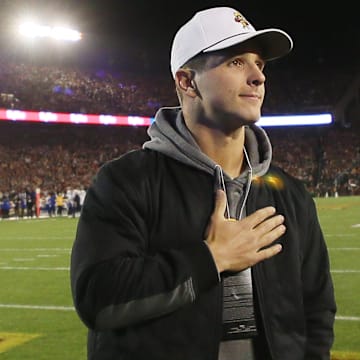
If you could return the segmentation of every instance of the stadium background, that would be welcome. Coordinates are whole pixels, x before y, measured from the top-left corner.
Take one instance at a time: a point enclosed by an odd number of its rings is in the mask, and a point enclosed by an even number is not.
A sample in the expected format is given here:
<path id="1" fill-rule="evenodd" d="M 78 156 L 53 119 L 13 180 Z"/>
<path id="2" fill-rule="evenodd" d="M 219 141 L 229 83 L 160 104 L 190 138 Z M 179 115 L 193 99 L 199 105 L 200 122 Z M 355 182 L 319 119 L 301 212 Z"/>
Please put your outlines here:
<path id="1" fill-rule="evenodd" d="M 0 16 L 0 109 L 85 114 L 97 114 L 152 117 L 159 107 L 177 105 L 177 100 L 169 72 L 168 53 L 172 37 L 177 27 L 199 8 L 194 2 L 184 1 L 175 10 L 172 3 L 158 0 L 153 2 L 78 1 L 2 0 Z M 334 123 L 326 126 L 307 126 L 267 128 L 274 149 L 274 161 L 302 180 L 315 197 L 327 209 L 349 209 L 359 217 L 360 173 L 360 76 L 359 67 L 360 43 L 360 26 L 350 5 L 345 1 L 342 5 L 325 3 L 316 10 L 309 3 L 275 2 L 259 1 L 203 1 L 200 8 L 212 5 L 229 5 L 240 9 L 256 27 L 276 26 L 289 32 L 295 40 L 295 50 L 286 58 L 267 66 L 267 94 L 262 115 L 290 115 L 328 112 L 333 115 Z M 40 188 L 42 216 L 52 215 L 47 221 L 68 221 L 67 228 L 64 264 L 68 256 L 66 249 L 71 244 L 77 213 L 68 211 L 74 208 L 74 198 L 76 193 L 82 196 L 99 166 L 105 162 L 131 149 L 138 148 L 147 139 L 146 126 L 105 126 L 23 122 L 0 119 L 0 243 L 3 254 L 18 243 L 12 239 L 26 238 L 30 222 L 38 220 L 33 205 L 35 190 Z M 40 19 L 50 21 L 56 16 L 79 28 L 83 33 L 83 39 L 77 43 L 59 43 L 43 39 L 30 41 L 13 36 L 15 24 L 28 13 L 33 13 Z M 0 347 L 19 335 L 22 340 L 26 336 L 8 321 L 0 321 Z M 1 305 L 26 305 L 26 301 L 20 297 L 11 302 L 12 295 L 5 293 L 0 305 L 0 311 L 11 317 L 15 315 L 11 306 L 1 309 Z M 348 247 L 357 255 L 359 235 L 355 227 L 350 235 L 336 229 L 331 233 L 341 241 L 341 234 L 354 240 Z M 25 354 L 27 344 L 37 342 L 36 338 L 25 345 L 5 348 L 3 356 L 13 359 L 19 358 L 15 351 Z M 343 330 L 349 330 L 349 337 L 360 336 L 359 313 L 350 313 L 356 320 Z M 39 225 L 33 236 L 33 246 L 41 242 L 40 249 L 48 246 L 41 231 L 43 225 Z M 64 208 L 60 217 L 56 208 L 49 212 L 54 196 L 62 197 Z M 8 273 L 8 263 L 17 258 L 14 254 L 11 261 L 2 255 L 0 272 L 2 280 Z M 358 271 L 354 272 L 355 283 L 343 282 L 351 288 L 354 300 L 359 293 Z M 31 281 L 27 274 L 21 277 L 18 270 L 19 282 L 25 289 Z M 72 318 L 66 331 L 70 332 L 77 320 Z M 359 359 L 359 355 L 347 353 L 347 359 Z M 18 244 L 20 250 L 29 246 L 27 241 Z M 16 229 L 8 231 L 7 226 L 16 222 Z M 340 202 L 350 197 L 350 206 Z M 360 220 L 355 218 L 351 226 L 357 226 Z M 339 348 L 346 354 L 346 347 L 340 344 Z M 342 291 L 348 293 L 339 280 Z M 66 298 L 63 305 L 71 302 Z M 331 242 L 334 247 L 340 244 Z M 59 225 L 52 224 L 56 230 Z"/>

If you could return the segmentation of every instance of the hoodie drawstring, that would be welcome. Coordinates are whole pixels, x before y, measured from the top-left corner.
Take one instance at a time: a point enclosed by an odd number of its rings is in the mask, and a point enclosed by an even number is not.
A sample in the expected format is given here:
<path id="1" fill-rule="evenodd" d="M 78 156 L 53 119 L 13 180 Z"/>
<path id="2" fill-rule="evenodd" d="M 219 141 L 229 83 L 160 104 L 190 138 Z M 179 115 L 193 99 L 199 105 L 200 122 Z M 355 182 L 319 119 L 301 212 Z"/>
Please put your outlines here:
<path id="1" fill-rule="evenodd" d="M 240 219 L 242 218 L 243 212 L 250 190 L 252 180 L 253 176 L 253 171 L 248 154 L 245 147 L 244 148 L 244 153 L 249 169 L 249 174 L 247 182 L 245 196 L 244 195 L 244 200 L 241 207 L 239 218 Z"/>
<path id="2" fill-rule="evenodd" d="M 249 175 L 247 180 L 246 189 L 243 202 L 241 208 L 239 218 L 240 220 L 242 217 L 243 213 L 249 193 L 250 191 L 252 178 L 253 176 L 253 170 L 250 161 L 249 157 L 245 148 L 244 146 L 244 153 L 249 169 Z M 215 182 L 214 191 L 215 193 L 218 189 L 222 189 L 225 193 L 227 196 L 225 181 L 223 171 L 221 166 L 217 164 L 216 164 L 214 169 L 215 173 Z M 230 213 L 230 209 L 228 201 L 226 196 L 226 215 L 227 219 L 231 219 Z"/>
<path id="3" fill-rule="evenodd" d="M 216 181 L 215 182 L 215 193 L 218 189 L 222 189 L 227 195 L 226 190 L 225 182 L 224 178 L 223 171 L 220 165 L 216 164 L 215 167 L 215 180 L 218 180 Z M 227 219 L 230 219 L 230 213 L 229 204 L 226 195 L 226 215 Z"/>

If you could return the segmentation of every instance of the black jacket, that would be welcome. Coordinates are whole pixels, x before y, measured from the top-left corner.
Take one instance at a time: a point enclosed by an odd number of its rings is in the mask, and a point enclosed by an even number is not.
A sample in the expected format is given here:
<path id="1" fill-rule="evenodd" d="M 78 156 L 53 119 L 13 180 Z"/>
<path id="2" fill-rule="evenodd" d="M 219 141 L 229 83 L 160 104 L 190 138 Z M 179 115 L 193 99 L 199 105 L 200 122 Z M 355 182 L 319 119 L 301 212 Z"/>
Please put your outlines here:
<path id="1" fill-rule="evenodd" d="M 74 303 L 80 317 L 89 328 L 88 360 L 216 360 L 221 337 L 222 287 L 211 255 L 204 241 L 204 233 L 214 207 L 214 177 L 206 173 L 151 150 L 136 150 L 103 166 L 87 193 L 79 222 L 71 259 L 71 281 Z M 285 217 L 286 233 L 278 240 L 284 246 L 281 253 L 252 267 L 256 299 L 256 314 L 260 333 L 258 339 L 269 353 L 261 359 L 302 360 L 328 359 L 333 339 L 333 325 L 336 308 L 327 250 L 319 224 L 313 200 L 299 181 L 272 165 L 266 174 L 253 180 L 246 208 L 247 215 L 264 206 L 272 205 Z"/>

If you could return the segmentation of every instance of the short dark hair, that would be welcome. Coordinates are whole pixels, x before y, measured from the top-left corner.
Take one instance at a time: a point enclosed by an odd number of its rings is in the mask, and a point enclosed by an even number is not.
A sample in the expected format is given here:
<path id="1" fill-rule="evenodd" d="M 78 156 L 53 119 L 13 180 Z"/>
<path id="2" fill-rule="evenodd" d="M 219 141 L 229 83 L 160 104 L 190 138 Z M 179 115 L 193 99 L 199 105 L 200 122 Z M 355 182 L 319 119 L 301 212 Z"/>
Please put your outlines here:
<path id="1" fill-rule="evenodd" d="M 204 69 L 205 69 L 206 65 L 207 58 L 206 53 L 200 53 L 198 54 L 186 62 L 181 68 L 190 69 L 192 69 L 196 71 L 200 71 Z"/>

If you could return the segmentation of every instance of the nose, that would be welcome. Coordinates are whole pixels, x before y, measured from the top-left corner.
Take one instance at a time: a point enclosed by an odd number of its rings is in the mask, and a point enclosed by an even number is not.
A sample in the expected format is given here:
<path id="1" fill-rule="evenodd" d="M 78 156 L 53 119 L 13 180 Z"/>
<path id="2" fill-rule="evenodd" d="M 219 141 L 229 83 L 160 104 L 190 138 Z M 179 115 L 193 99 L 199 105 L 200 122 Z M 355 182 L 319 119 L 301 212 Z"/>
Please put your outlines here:
<path id="1" fill-rule="evenodd" d="M 249 75 L 249 81 L 248 79 L 249 84 L 257 86 L 259 86 L 265 83 L 266 79 L 265 75 L 261 69 L 260 69 L 256 64 L 251 67 L 251 71 Z"/>

